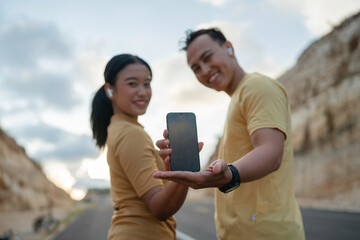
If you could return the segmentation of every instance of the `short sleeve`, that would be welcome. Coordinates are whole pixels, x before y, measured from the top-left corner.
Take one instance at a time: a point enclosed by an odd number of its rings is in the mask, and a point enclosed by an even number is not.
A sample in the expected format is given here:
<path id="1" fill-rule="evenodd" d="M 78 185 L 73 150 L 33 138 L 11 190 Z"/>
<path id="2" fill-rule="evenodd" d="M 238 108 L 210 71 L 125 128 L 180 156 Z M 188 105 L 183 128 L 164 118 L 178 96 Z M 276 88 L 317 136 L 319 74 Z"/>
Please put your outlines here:
<path id="1" fill-rule="evenodd" d="M 156 152 L 153 146 L 153 144 L 150 138 L 143 129 L 137 128 L 131 128 L 127 133 L 122 143 L 115 147 L 115 155 L 119 160 L 122 167 L 128 179 L 139 197 L 143 196 L 145 193 L 154 187 L 158 186 L 163 185 L 162 180 L 153 178 L 152 175 L 154 172 L 158 170 L 156 163 L 156 159 L 154 155 Z"/>
<path id="2" fill-rule="evenodd" d="M 281 130 L 286 136 L 287 123 L 287 119 L 288 103 L 286 95 L 280 87 L 272 80 L 264 78 L 255 78 L 250 81 L 244 86 L 242 99 L 241 101 L 242 109 L 244 109 L 244 113 L 247 123 L 248 131 L 250 135 L 256 130 L 262 128 L 275 128 Z"/>

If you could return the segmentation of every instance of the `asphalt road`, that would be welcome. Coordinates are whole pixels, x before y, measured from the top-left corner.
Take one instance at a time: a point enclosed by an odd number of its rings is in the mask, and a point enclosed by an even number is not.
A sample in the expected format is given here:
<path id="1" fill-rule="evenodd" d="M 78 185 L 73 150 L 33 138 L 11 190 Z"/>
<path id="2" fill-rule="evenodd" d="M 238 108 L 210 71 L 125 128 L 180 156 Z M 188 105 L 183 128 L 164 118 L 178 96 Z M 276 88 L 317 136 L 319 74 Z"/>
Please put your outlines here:
<path id="1" fill-rule="evenodd" d="M 111 223 L 112 210 L 111 206 L 109 202 L 104 202 L 99 204 L 95 207 L 86 211 L 81 215 L 63 231 L 59 235 L 54 238 L 54 240 L 107 240 L 107 233 Z"/>
<path id="2" fill-rule="evenodd" d="M 307 240 L 360 240 L 360 214 L 341 212 L 327 211 L 308 209 L 301 209 L 302 213 L 306 237 Z M 179 240 L 190 240 L 194 239 L 203 240 L 209 240 L 216 239 L 216 232 L 213 218 L 214 210 L 214 206 L 212 201 L 201 202 L 195 201 L 187 201 L 181 209 L 175 216 L 178 224 L 177 228 L 179 232 L 178 235 Z M 110 226 L 112 211 L 111 206 L 107 203 L 102 203 L 96 207 L 85 212 L 75 221 L 71 224 L 61 233 L 54 240 L 106 240 L 107 232 Z"/>

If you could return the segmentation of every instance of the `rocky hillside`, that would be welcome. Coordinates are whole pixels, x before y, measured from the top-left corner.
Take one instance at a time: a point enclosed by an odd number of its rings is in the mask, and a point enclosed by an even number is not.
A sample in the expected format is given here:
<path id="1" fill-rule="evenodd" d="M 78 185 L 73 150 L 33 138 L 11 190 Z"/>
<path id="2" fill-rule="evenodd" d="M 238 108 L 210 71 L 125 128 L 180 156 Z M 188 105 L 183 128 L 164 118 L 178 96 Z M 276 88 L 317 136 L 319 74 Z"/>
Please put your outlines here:
<path id="1" fill-rule="evenodd" d="M 333 29 L 330 33 L 310 45 L 299 58 L 295 66 L 278 79 L 287 89 L 291 103 L 293 126 L 293 137 L 295 153 L 295 184 L 297 197 L 305 199 L 316 199 L 324 202 L 330 202 L 347 207 L 360 209 L 360 78 L 360 12 Z"/>
<path id="2" fill-rule="evenodd" d="M 0 212 L 11 211 L 28 210 L 51 207 L 64 207 L 71 206 L 73 202 L 69 195 L 64 191 L 56 186 L 48 180 L 38 165 L 27 156 L 24 149 L 16 144 L 16 142 L 0 129 Z"/>
<path id="3" fill-rule="evenodd" d="M 293 136 L 295 155 L 295 191 L 300 203 L 320 207 L 332 207 L 360 211 L 360 79 L 360 12 L 344 21 L 331 32 L 311 44 L 302 54 L 295 65 L 278 79 L 287 88 L 292 110 Z M 210 162 L 216 159 L 217 149 L 211 158 Z"/>

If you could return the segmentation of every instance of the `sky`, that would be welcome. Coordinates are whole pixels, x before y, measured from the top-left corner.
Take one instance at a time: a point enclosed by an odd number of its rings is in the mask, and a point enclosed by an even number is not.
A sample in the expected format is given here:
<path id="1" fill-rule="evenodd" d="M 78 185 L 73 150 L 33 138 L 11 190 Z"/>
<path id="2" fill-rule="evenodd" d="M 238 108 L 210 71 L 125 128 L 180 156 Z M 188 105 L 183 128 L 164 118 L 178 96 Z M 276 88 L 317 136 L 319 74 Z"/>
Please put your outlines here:
<path id="1" fill-rule="evenodd" d="M 201 165 L 205 167 L 222 132 L 230 98 L 224 93 L 205 88 L 197 81 L 186 62 L 186 54 L 180 49 L 186 30 L 207 27 L 219 27 L 233 45 L 237 60 L 246 72 L 259 72 L 277 78 L 294 65 L 301 54 L 310 44 L 329 32 L 344 19 L 360 11 L 360 0 L 187 0 L 177 1 L 155 0 L 151 1 L 143 0 L 124 1 L 106 0 L 48 1 L 42 0 L 0 1 L 0 127 L 26 149 L 27 154 L 41 165 L 48 178 L 76 198 L 80 198 L 88 188 L 110 187 L 105 151 L 97 149 L 93 140 L 89 121 L 91 101 L 95 93 L 104 83 L 103 72 L 106 64 L 112 56 L 122 53 L 135 54 L 146 60 L 153 69 L 152 89 L 153 95 L 148 110 L 139 120 L 154 142 L 161 138 L 166 125 L 165 117 L 168 112 L 185 111 L 194 112 L 196 116 L 199 140 L 206 144 L 200 154 Z"/>

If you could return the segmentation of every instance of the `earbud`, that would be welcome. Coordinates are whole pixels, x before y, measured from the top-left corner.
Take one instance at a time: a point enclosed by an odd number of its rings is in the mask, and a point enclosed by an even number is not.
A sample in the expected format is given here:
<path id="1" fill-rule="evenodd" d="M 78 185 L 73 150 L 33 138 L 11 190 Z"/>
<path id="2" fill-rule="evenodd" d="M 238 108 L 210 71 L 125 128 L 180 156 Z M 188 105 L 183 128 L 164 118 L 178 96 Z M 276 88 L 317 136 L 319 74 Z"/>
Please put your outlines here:
<path id="1" fill-rule="evenodd" d="M 107 92 L 108 90 L 108 94 L 111 98 L 113 95 L 112 89 L 109 89 L 108 87 Z"/>
<path id="2" fill-rule="evenodd" d="M 228 48 L 227 50 L 229 55 L 233 55 L 233 53 L 232 48 Z"/>

